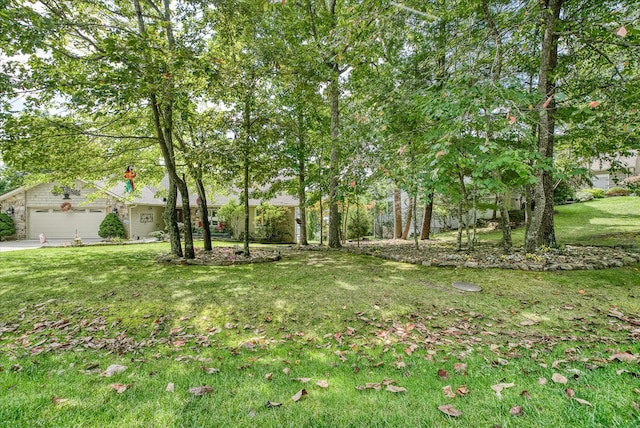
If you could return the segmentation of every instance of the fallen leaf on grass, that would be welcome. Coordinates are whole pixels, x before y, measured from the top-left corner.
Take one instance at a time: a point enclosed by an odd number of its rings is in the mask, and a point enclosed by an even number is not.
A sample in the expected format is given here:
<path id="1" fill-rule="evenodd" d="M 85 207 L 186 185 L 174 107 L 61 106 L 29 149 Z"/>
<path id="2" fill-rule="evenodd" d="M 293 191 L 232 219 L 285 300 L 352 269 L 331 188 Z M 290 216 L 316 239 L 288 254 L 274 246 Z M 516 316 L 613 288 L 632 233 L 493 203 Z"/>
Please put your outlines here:
<path id="1" fill-rule="evenodd" d="M 444 413 L 450 416 L 454 417 L 458 417 L 462 415 L 462 412 L 461 412 L 451 405 L 447 404 L 449 405 L 442 405 L 438 407 L 439 410 Z"/>
<path id="2" fill-rule="evenodd" d="M 542 385 L 546 385 L 548 381 L 547 380 L 546 378 L 539 378 L 538 380 L 538 384 Z"/>
<path id="3" fill-rule="evenodd" d="M 168 392 L 175 392 L 175 387 L 174 383 L 168 383 L 166 388 L 165 391 Z"/>
<path id="4" fill-rule="evenodd" d="M 575 391 L 570 388 L 566 388 L 565 391 L 568 397 L 573 398 L 575 395 Z"/>
<path id="5" fill-rule="evenodd" d="M 212 368 L 204 367 L 204 366 L 200 368 L 205 372 L 209 374 L 212 374 L 220 372 L 220 369 L 216 368 Z"/>
<path id="6" fill-rule="evenodd" d="M 130 384 L 126 385 L 128 384 L 114 383 L 116 384 L 111 384 L 109 387 L 115 390 L 118 394 L 122 394 L 124 392 L 130 387 L 133 386 Z"/>
<path id="7" fill-rule="evenodd" d="M 495 385 L 491 386 L 491 389 L 495 391 L 497 396 L 502 398 L 501 391 L 504 389 L 513 387 L 516 385 L 513 383 L 500 383 Z"/>
<path id="8" fill-rule="evenodd" d="M 638 355 L 629 353 L 630 352 L 625 352 L 623 353 L 617 353 L 613 354 L 609 357 L 609 361 L 631 362 L 634 362 L 638 360 Z"/>
<path id="9" fill-rule="evenodd" d="M 329 386 L 329 385 L 328 381 L 324 380 L 321 380 L 316 382 L 316 385 L 322 388 L 328 388 Z"/>
<path id="10" fill-rule="evenodd" d="M 307 389 L 302 389 L 296 393 L 291 399 L 295 402 L 298 402 L 302 397 L 303 396 L 308 394 L 306 390 Z"/>
<path id="11" fill-rule="evenodd" d="M 289 369 L 291 368 L 285 367 L 283 370 L 283 372 L 285 375 L 289 375 L 291 370 Z"/>
<path id="12" fill-rule="evenodd" d="M 214 393 L 213 392 L 213 388 L 207 385 L 203 386 L 195 387 L 193 387 L 189 389 L 189 393 L 196 396 L 201 396 Z"/>
<path id="13" fill-rule="evenodd" d="M 467 365 L 466 363 L 465 363 L 455 363 L 454 366 L 454 370 L 459 373 L 465 373 L 466 375 Z"/>
<path id="14" fill-rule="evenodd" d="M 393 385 L 387 385 L 386 390 L 386 391 L 394 393 L 398 393 L 407 392 L 407 390 L 406 388 Z"/>
<path id="15" fill-rule="evenodd" d="M 554 373 L 552 376 L 552 380 L 556 383 L 565 384 L 567 384 L 568 380 L 566 377 L 558 373 Z"/>
<path id="16" fill-rule="evenodd" d="M 552 368 L 553 368 L 557 370 L 561 370 L 560 369 L 559 365 L 563 363 L 567 363 L 570 361 L 566 360 L 557 360 L 552 363 Z"/>
<path id="17" fill-rule="evenodd" d="M 469 390 L 468 389 L 465 385 L 461 385 L 461 386 L 457 388 L 456 393 L 457 394 L 460 396 L 464 396 L 468 394 Z"/>
<path id="18" fill-rule="evenodd" d="M 265 375 L 265 379 L 267 380 L 271 380 L 273 376 L 273 373 L 268 373 L 266 374 Z"/>
<path id="19" fill-rule="evenodd" d="M 449 378 L 449 375 L 447 371 L 443 369 L 439 369 L 437 374 L 440 379 L 445 380 Z"/>
<path id="20" fill-rule="evenodd" d="M 66 403 L 70 400 L 69 399 L 57 397 L 58 396 L 54 396 L 52 399 L 53 404 L 57 405 L 61 405 Z"/>
<path id="21" fill-rule="evenodd" d="M 632 403 L 634 408 L 638 411 L 640 412 L 640 406 L 637 402 L 633 401 Z"/>
<path id="22" fill-rule="evenodd" d="M 273 402 L 269 401 L 267 401 L 265 405 L 265 407 L 269 408 L 273 408 L 282 406 L 282 403 Z"/>
<path id="23" fill-rule="evenodd" d="M 522 407 L 520 406 L 515 406 L 511 408 L 509 412 L 511 416 L 522 416 L 523 412 Z"/>
<path id="24" fill-rule="evenodd" d="M 575 397 L 573 397 L 571 398 L 581 404 L 586 405 L 590 407 L 593 405 L 589 402 L 583 399 Z"/>
<path id="25" fill-rule="evenodd" d="M 115 365 L 111 365 L 100 375 L 107 377 L 114 376 L 112 375 L 117 374 L 123 372 L 127 370 L 127 366 L 120 365 L 114 364 Z"/>
<path id="26" fill-rule="evenodd" d="M 297 381 L 303 383 L 307 383 L 313 379 L 310 378 L 294 378 L 290 380 Z"/>
<path id="27" fill-rule="evenodd" d="M 529 319 L 527 319 L 520 322 L 520 325 L 525 326 L 531 326 L 539 323 L 538 322 L 538 321 L 533 320 Z"/>
<path id="28" fill-rule="evenodd" d="M 455 394 L 452 389 L 450 385 L 446 385 L 446 386 L 442 388 L 443 392 L 444 395 L 449 398 L 455 398 Z"/>

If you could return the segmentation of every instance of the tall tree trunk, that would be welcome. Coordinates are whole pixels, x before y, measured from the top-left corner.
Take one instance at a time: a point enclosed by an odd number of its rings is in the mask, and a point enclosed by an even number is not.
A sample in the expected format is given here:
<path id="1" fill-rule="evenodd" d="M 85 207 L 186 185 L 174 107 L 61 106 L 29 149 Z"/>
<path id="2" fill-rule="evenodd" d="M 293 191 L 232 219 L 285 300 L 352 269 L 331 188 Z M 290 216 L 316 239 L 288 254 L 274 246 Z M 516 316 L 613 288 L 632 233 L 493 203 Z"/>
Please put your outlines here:
<path id="1" fill-rule="evenodd" d="M 319 204 L 319 209 L 320 213 L 319 217 L 320 225 L 319 223 L 320 235 L 320 245 L 322 246 L 324 241 L 323 234 L 323 228 L 324 230 L 323 223 L 324 220 L 323 215 L 324 217 L 323 210 L 322 195 L 320 195 Z"/>
<path id="2" fill-rule="evenodd" d="M 503 248 L 506 254 L 510 253 L 513 245 L 512 240 L 511 230 L 509 214 L 507 205 L 508 201 L 505 195 L 499 195 L 498 200 L 498 204 L 500 212 L 501 221 Z"/>
<path id="3" fill-rule="evenodd" d="M 178 225 L 176 208 L 177 198 L 177 188 L 173 180 L 171 174 L 169 177 L 169 184 L 168 193 L 163 214 L 163 219 L 167 227 L 169 234 L 170 245 L 172 254 L 178 257 L 183 257 L 183 253 L 181 245 L 180 233 Z"/>
<path id="4" fill-rule="evenodd" d="M 195 180 L 198 195 L 199 203 L 199 207 L 201 214 L 202 229 L 204 245 L 204 251 L 212 251 L 211 232 L 208 215 L 208 208 L 207 204 L 206 191 L 203 183 L 202 178 L 198 177 Z"/>
<path id="5" fill-rule="evenodd" d="M 248 148 L 245 148 L 244 158 L 243 163 L 243 182 L 244 226 L 243 253 L 245 257 L 250 257 L 249 240 L 250 220 L 249 197 L 249 163 Z"/>
<path id="6" fill-rule="evenodd" d="M 402 235 L 403 228 L 402 227 L 403 222 L 402 221 L 402 196 L 400 188 L 395 188 L 393 193 L 394 203 L 394 233 L 393 237 L 396 239 L 401 239 Z"/>
<path id="7" fill-rule="evenodd" d="M 558 36 L 555 32 L 555 27 L 559 17 L 561 8 L 564 0 L 544 0 L 541 4 L 541 16 L 544 23 L 544 32 L 541 50 L 540 68 L 538 80 L 538 91 L 544 101 L 539 110 L 538 135 L 538 152 L 542 160 L 541 164 L 537 165 L 536 174 L 537 181 L 534 190 L 534 199 L 535 205 L 531 221 L 525 241 L 525 251 L 534 252 L 540 245 L 548 245 L 552 246 L 556 244 L 553 215 L 554 205 L 553 197 L 554 183 L 552 173 L 552 168 L 554 148 L 555 116 L 556 105 L 554 100 L 555 90 L 555 78 L 554 73 L 557 62 L 557 48 Z"/>
<path id="8" fill-rule="evenodd" d="M 462 250 L 463 216 L 463 204 L 462 199 L 458 202 L 457 209 L 457 217 L 458 225 L 456 239 L 456 248 L 457 252 Z"/>
<path id="9" fill-rule="evenodd" d="M 347 234 L 347 228 L 349 209 L 349 201 L 345 197 L 345 201 L 342 205 L 343 207 L 342 220 L 341 224 L 342 228 L 341 236 L 343 244 L 346 240 Z"/>
<path id="10" fill-rule="evenodd" d="M 413 197 L 409 197 L 409 204 L 407 212 L 407 217 L 403 232 L 402 231 L 401 239 L 405 240 L 409 237 L 408 236 L 410 229 L 411 224 L 413 217 L 413 202 L 414 198 Z"/>
<path id="11" fill-rule="evenodd" d="M 329 83 L 329 93 L 331 108 L 331 146 L 330 165 L 329 202 L 329 247 L 334 248 L 339 248 L 342 246 L 340 240 L 340 218 L 338 208 L 337 194 L 339 167 L 339 97 L 339 71 L 338 64 L 333 64 L 331 79 Z"/>
<path id="12" fill-rule="evenodd" d="M 417 196 L 417 189 L 414 195 L 413 200 L 413 204 L 414 230 L 414 238 L 415 250 L 419 249 L 419 239 L 417 227 Z"/>
<path id="13" fill-rule="evenodd" d="M 306 158 L 304 118 L 301 110 L 298 114 L 298 187 L 298 193 L 300 216 L 300 232 L 299 245 L 304 246 L 308 246 L 307 235 L 306 200 Z"/>
<path id="14" fill-rule="evenodd" d="M 420 237 L 421 240 L 428 240 L 430 235 L 431 229 L 431 224 L 433 209 L 433 196 L 431 192 L 429 192 L 428 196 L 425 197 L 425 204 L 423 214 L 421 230 Z"/>
<path id="15" fill-rule="evenodd" d="M 178 175 L 175 160 L 175 155 L 172 141 L 173 131 L 173 101 L 172 96 L 173 84 L 169 83 L 168 91 L 163 97 L 163 102 L 159 101 L 155 91 L 150 92 L 149 97 L 150 105 L 153 115 L 153 122 L 156 135 L 170 180 L 170 194 L 173 186 L 181 192 L 185 229 L 185 248 L 184 257 L 189 258 L 195 258 L 195 253 L 192 240 L 192 231 L 190 221 L 190 212 L 187 185 Z M 174 200 L 173 204 L 167 203 L 165 219 L 169 221 L 168 228 L 171 235 L 170 240 L 172 244 L 171 250 L 173 254 L 182 257 L 182 250 L 174 246 L 180 243 L 179 229 L 177 225 Z M 169 4 L 169 0 L 164 0 L 164 14 L 163 18 L 165 22 L 167 39 L 171 50 L 175 49 L 175 42 L 172 29 Z M 139 0 L 132 0 L 141 37 L 146 37 L 146 29 L 141 6 Z M 150 66 L 151 62 L 145 50 L 145 65 Z"/>

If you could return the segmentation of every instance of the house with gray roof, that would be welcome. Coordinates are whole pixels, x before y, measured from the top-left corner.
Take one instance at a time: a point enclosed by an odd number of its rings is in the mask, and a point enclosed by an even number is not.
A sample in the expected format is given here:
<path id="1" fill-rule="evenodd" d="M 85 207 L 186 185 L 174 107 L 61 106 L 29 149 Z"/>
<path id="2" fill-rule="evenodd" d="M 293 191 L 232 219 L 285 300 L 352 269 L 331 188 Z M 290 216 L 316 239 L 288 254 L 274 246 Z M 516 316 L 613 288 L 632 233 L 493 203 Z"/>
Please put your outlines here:
<path id="1" fill-rule="evenodd" d="M 0 196 L 0 211 L 8 214 L 13 218 L 16 228 L 16 239 L 39 239 L 42 234 L 48 239 L 68 239 L 72 241 L 74 237 L 98 239 L 99 226 L 108 213 L 116 213 L 124 225 L 129 239 L 140 239 L 148 237 L 152 232 L 165 229 L 163 214 L 166 201 L 161 195 L 162 185 L 159 190 L 148 186 L 137 188 L 133 194 L 125 193 L 125 183 L 120 183 L 113 187 L 107 187 L 99 184 L 76 180 L 71 186 L 62 186 L 55 183 L 44 183 L 19 188 Z M 292 240 L 297 236 L 296 211 L 298 200 L 283 193 L 263 201 L 286 209 Z M 231 199 L 237 199 L 237 194 L 231 193 L 227 195 L 207 195 L 210 223 L 214 228 L 221 226 L 216 212 Z M 260 218 L 257 214 L 257 208 L 263 200 L 250 199 L 250 233 L 254 233 L 260 225 Z M 191 217 L 195 226 L 201 226 L 196 192 L 190 192 Z M 179 222 L 183 217 L 182 206 L 179 199 L 177 209 Z"/>

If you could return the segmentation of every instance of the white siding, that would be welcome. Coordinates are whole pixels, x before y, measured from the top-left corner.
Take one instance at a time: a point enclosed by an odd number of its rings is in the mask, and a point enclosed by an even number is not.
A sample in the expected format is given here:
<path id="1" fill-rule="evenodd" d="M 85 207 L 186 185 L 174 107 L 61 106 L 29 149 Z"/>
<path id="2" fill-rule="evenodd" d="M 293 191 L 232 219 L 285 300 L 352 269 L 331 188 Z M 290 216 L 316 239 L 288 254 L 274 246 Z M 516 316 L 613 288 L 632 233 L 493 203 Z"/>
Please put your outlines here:
<path id="1" fill-rule="evenodd" d="M 125 224 L 125 229 L 128 231 L 130 239 L 144 238 L 148 237 L 151 232 L 165 229 L 165 225 L 162 217 L 163 213 L 163 207 L 141 206 L 130 207 L 130 216 L 129 220 L 130 224 Z"/>
<path id="2" fill-rule="evenodd" d="M 33 208 L 29 210 L 29 239 L 38 239 L 40 233 L 44 233 L 48 239 L 67 239 L 71 241 L 76 235 L 82 238 L 99 238 L 98 233 L 100 224 L 104 219 L 106 215 L 104 209 L 73 209 L 67 212 L 64 212 L 58 209 L 35 209 Z"/>

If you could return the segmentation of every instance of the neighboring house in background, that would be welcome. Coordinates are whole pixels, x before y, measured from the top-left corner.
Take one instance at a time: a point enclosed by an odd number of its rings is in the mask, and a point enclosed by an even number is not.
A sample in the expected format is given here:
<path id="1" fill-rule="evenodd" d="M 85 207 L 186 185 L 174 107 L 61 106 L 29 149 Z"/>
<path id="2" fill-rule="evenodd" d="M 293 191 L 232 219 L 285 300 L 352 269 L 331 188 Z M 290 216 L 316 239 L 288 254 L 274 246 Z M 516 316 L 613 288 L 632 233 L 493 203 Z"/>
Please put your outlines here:
<path id="1" fill-rule="evenodd" d="M 632 156 L 621 156 L 616 159 L 620 164 L 629 171 L 625 172 L 619 171 L 611 172 L 611 162 L 598 160 L 593 162 L 589 165 L 589 169 L 592 175 L 591 179 L 592 183 L 592 187 L 602 189 L 606 191 L 613 187 L 618 187 L 625 178 L 636 175 L 640 175 L 640 157 L 636 151 L 636 154 Z"/>
<path id="2" fill-rule="evenodd" d="M 156 196 L 156 191 L 149 187 L 141 187 L 137 196 L 132 198 L 125 193 L 125 185 L 122 183 L 109 190 L 88 183 L 78 179 L 73 186 L 62 187 L 53 183 L 45 183 L 19 188 L 0 196 L 0 211 L 8 214 L 14 219 L 17 239 L 39 239 L 40 234 L 44 234 L 48 239 L 67 239 L 71 241 L 75 236 L 88 239 L 99 238 L 98 234 L 99 226 L 108 213 L 116 213 L 123 223 L 129 239 L 141 239 L 149 236 L 151 232 L 165 229 L 163 217 L 165 199 Z M 279 196 L 267 201 L 272 205 L 286 207 L 290 224 L 292 240 L 297 237 L 296 212 L 297 200 L 287 196 Z M 209 204 L 209 215 L 214 219 L 218 209 L 228 201 L 230 197 L 216 196 L 211 197 Z M 260 219 L 256 219 L 256 208 L 261 201 L 250 199 L 250 232 L 253 234 Z M 197 227 L 198 211 L 195 193 L 190 198 L 193 223 Z M 180 202 L 177 207 L 179 222 L 183 217 Z"/>

